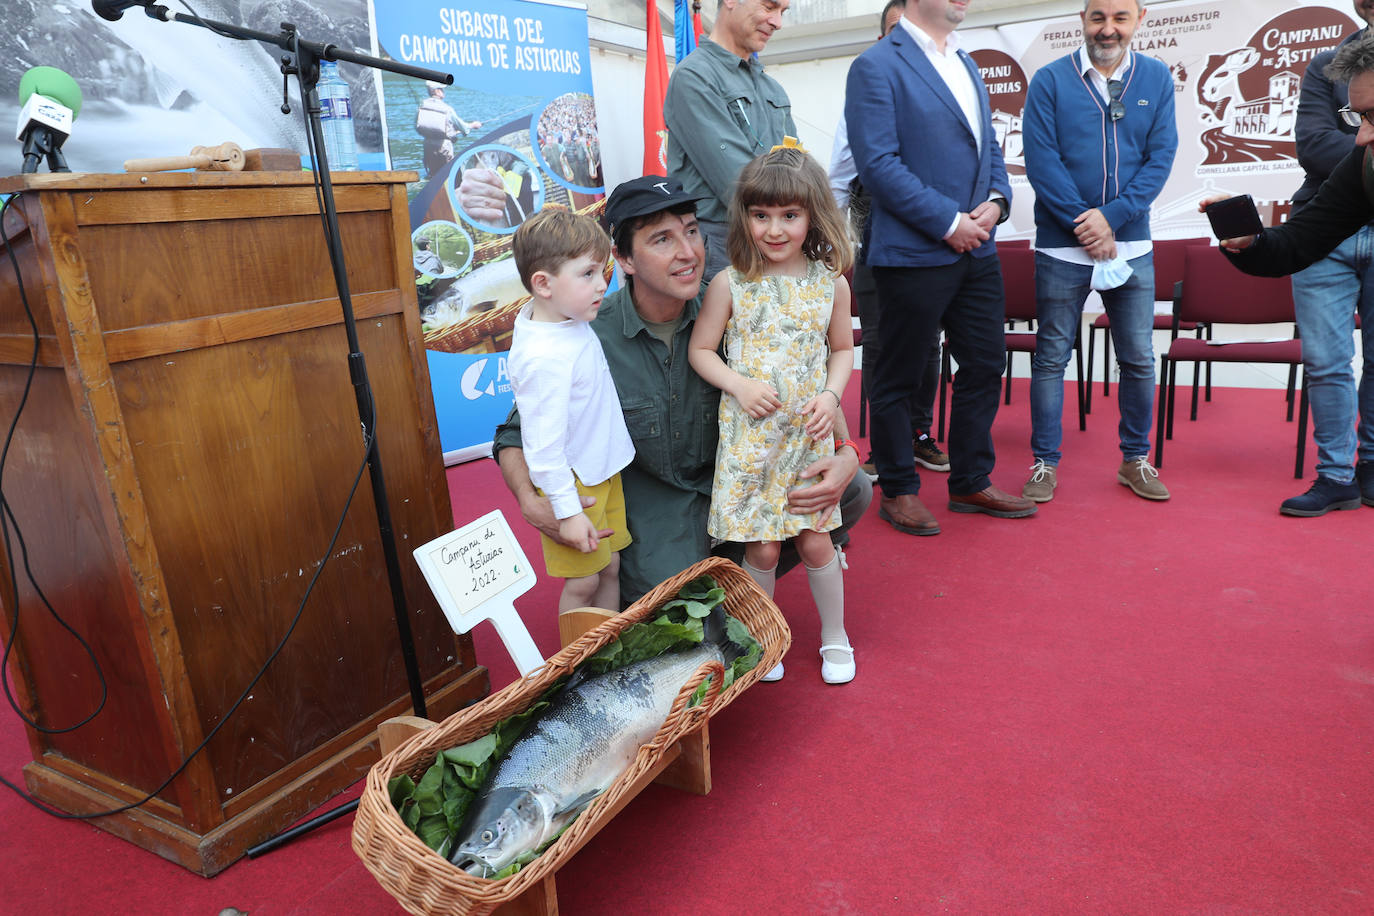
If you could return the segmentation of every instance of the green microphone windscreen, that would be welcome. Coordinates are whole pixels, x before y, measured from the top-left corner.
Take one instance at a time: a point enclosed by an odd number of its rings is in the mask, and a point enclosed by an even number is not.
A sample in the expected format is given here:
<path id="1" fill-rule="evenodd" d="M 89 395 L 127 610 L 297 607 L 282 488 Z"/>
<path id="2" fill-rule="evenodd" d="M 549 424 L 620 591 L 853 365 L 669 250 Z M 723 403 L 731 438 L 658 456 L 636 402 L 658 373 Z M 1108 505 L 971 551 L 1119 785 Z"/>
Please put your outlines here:
<path id="1" fill-rule="evenodd" d="M 19 84 L 19 102 L 22 107 L 32 95 L 37 94 L 47 97 L 71 110 L 74 118 L 79 114 L 82 102 L 82 93 L 75 80 L 66 72 L 57 68 L 46 66 L 35 66 L 24 73 Z"/>

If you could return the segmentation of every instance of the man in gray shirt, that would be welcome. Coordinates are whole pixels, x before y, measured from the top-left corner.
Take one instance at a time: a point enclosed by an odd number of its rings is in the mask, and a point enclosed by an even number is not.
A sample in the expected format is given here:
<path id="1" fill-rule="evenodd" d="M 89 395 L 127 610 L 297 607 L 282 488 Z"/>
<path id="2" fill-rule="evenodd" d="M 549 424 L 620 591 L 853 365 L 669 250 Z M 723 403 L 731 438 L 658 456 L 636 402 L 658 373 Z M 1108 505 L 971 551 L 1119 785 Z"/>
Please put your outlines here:
<path id="1" fill-rule="evenodd" d="M 727 215 L 734 182 L 745 163 L 797 133 L 786 91 L 765 73 L 755 56 L 782 25 L 781 18 L 792 0 L 719 0 L 717 16 L 710 35 L 674 69 L 665 97 L 664 116 L 668 132 L 666 152 L 668 175 L 680 182 L 688 195 L 699 198 L 698 220 L 707 241 L 706 280 L 728 265 L 725 249 Z"/>

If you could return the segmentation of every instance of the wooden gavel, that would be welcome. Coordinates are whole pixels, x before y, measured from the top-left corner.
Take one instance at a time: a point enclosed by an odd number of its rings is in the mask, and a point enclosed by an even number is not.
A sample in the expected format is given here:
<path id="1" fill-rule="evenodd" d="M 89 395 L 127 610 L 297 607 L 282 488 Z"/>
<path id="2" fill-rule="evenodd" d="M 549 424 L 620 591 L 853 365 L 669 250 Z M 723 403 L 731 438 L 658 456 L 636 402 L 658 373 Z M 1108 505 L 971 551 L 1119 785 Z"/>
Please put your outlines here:
<path id="1" fill-rule="evenodd" d="M 189 155 L 125 160 L 124 167 L 127 172 L 161 171 L 192 168 L 199 170 L 230 171 L 242 171 L 245 166 L 245 153 L 237 143 L 226 142 L 214 147 L 194 146 Z"/>

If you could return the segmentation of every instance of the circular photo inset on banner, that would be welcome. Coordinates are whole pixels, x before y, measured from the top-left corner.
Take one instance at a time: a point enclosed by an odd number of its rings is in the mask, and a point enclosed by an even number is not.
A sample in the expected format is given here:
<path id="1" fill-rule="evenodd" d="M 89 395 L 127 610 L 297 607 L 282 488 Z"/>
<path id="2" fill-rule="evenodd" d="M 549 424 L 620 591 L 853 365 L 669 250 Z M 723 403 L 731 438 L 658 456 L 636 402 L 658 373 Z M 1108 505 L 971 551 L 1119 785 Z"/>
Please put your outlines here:
<path id="1" fill-rule="evenodd" d="M 594 102 L 590 93 L 570 92 L 553 99 L 537 117 L 532 145 L 534 153 L 549 176 L 556 182 L 572 190 L 584 193 L 600 193 L 603 189 L 604 181 L 601 168 L 601 154 Z"/>
<path id="2" fill-rule="evenodd" d="M 448 190 L 453 208 L 464 220 L 480 229 L 496 234 L 512 234 L 528 217 L 542 208 L 545 194 L 544 184 L 538 167 L 531 160 L 510 147 L 497 145 L 480 145 L 467 150 L 448 174 Z"/>
<path id="3" fill-rule="evenodd" d="M 414 268 L 422 275 L 437 278 L 453 277 L 466 271 L 472 260 L 473 246 L 471 236 L 455 223 L 445 220 L 434 220 L 421 225 L 411 235 Z"/>

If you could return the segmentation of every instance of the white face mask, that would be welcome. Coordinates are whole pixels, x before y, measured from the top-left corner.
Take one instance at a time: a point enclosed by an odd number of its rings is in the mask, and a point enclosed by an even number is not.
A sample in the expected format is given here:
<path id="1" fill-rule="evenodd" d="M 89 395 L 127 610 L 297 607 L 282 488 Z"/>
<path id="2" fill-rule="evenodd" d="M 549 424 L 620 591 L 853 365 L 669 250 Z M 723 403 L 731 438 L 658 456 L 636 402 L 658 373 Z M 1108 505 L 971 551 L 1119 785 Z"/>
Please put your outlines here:
<path id="1" fill-rule="evenodd" d="M 1099 291 L 1117 288 L 1127 282 L 1133 273 L 1133 269 L 1125 259 L 1119 256 L 1107 261 L 1098 261 L 1094 262 L 1091 284 L 1092 288 Z"/>

